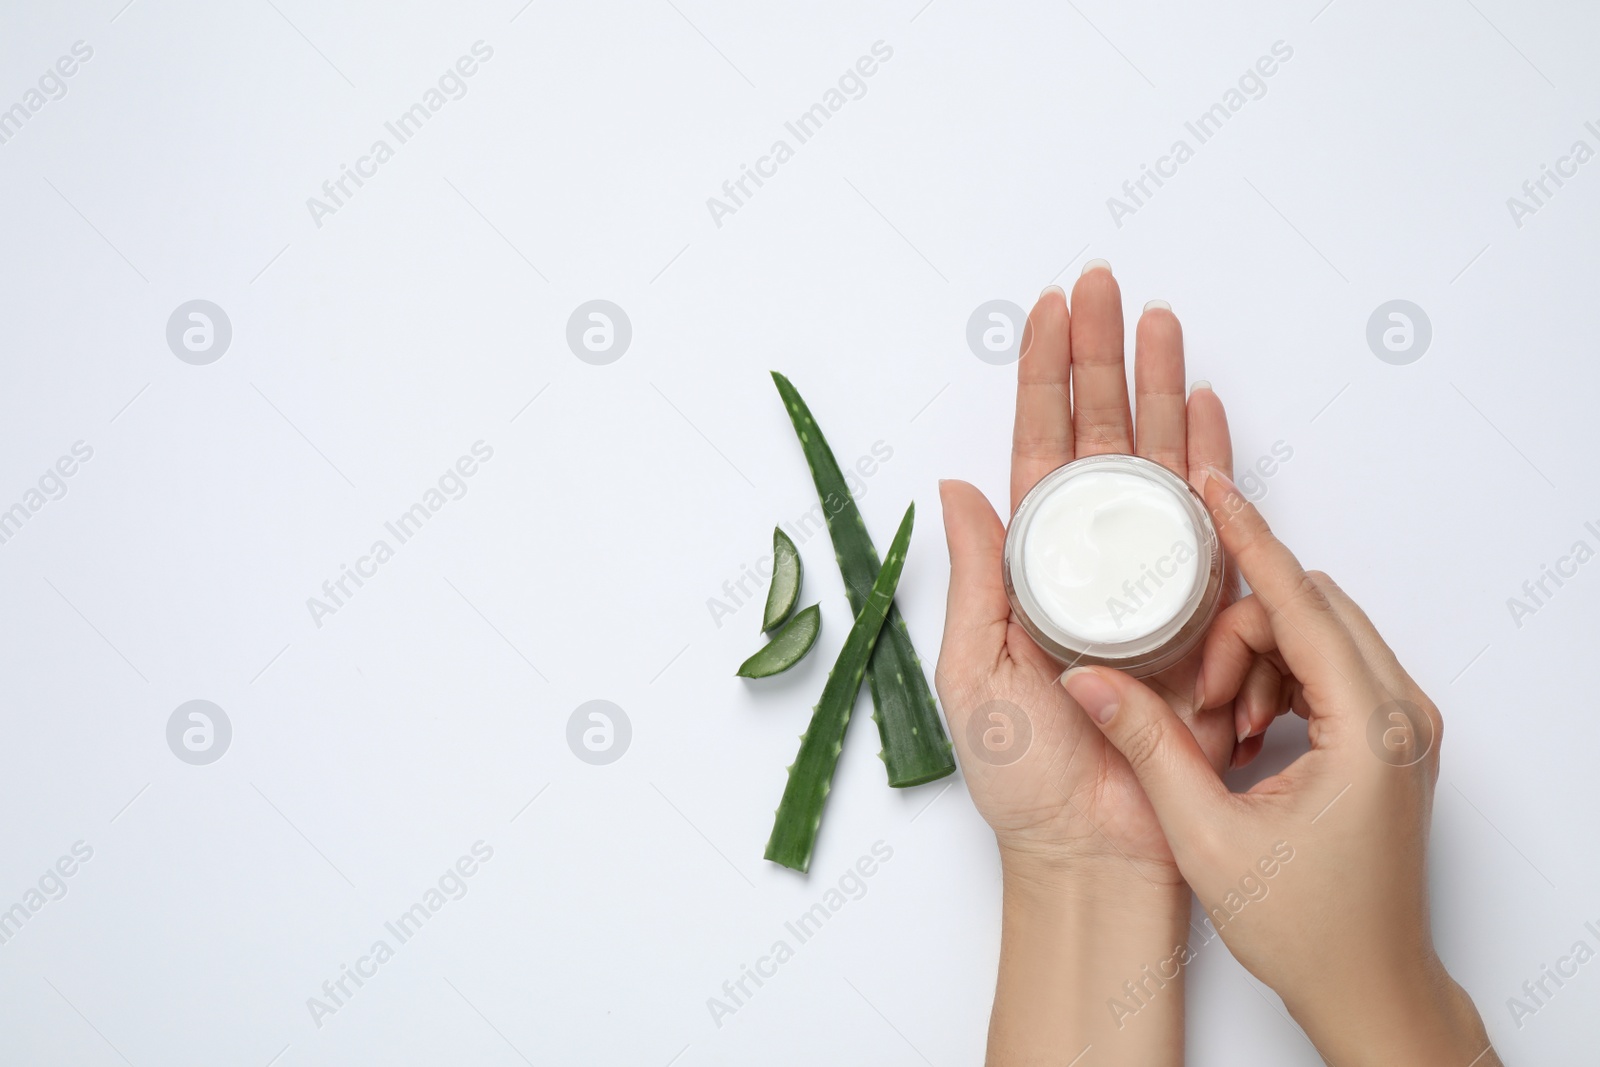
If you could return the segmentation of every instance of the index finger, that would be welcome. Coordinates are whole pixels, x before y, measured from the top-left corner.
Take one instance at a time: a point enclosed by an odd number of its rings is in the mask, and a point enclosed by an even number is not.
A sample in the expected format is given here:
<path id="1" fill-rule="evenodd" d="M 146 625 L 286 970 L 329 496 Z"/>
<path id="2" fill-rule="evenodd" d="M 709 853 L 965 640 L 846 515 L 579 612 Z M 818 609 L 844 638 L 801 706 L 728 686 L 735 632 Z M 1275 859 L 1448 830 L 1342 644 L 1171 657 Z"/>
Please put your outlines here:
<path id="1" fill-rule="evenodd" d="M 1209 467 L 1200 490 L 1222 542 L 1257 598 L 1265 605 L 1277 647 L 1287 666 L 1307 687 L 1327 691 L 1347 683 L 1364 673 L 1359 649 L 1320 586 L 1307 573 L 1292 552 L 1272 532 L 1262 516 L 1223 472 Z"/>

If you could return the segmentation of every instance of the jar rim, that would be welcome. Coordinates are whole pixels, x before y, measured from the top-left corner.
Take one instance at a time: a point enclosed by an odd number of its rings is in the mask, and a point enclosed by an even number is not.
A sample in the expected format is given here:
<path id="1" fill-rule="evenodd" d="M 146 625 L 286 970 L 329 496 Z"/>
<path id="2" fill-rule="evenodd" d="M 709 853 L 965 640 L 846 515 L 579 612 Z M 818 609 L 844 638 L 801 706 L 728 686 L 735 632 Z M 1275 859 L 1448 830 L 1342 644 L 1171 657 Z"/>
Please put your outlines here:
<path id="1" fill-rule="evenodd" d="M 1042 649 L 1065 666 L 1100 665 L 1123 669 L 1138 677 L 1150 675 L 1182 659 L 1200 640 L 1215 614 L 1221 597 L 1224 556 L 1211 517 L 1197 491 L 1183 478 L 1162 465 L 1139 456 L 1107 453 L 1073 460 L 1046 474 L 1020 501 L 1011 518 L 1003 552 L 1003 570 L 1006 593 L 1016 619 Z M 1183 606 L 1168 622 L 1143 636 L 1116 643 L 1090 641 L 1061 627 L 1044 609 L 1028 581 L 1022 555 L 1028 531 L 1043 502 L 1068 481 L 1092 471 L 1110 471 L 1134 475 L 1165 488 L 1184 509 L 1196 535 L 1196 568 L 1200 577 Z"/>

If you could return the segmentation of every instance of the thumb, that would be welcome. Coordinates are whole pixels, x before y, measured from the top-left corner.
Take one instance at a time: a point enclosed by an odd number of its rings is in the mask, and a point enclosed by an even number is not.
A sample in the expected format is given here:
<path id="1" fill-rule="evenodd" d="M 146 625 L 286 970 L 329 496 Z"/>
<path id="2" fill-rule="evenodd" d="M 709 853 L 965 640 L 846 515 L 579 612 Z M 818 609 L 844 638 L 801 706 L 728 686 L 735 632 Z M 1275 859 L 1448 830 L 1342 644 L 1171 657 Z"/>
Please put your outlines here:
<path id="1" fill-rule="evenodd" d="M 950 576 L 944 637 L 940 658 L 950 657 L 946 666 L 958 671 L 992 665 L 1004 646 L 1011 608 L 1002 583 L 1002 557 L 1006 530 L 982 492 L 969 483 L 947 479 L 939 484 L 950 560 Z"/>
<path id="2" fill-rule="evenodd" d="M 1217 810 L 1229 794 L 1188 728 L 1161 697 L 1142 682 L 1111 668 L 1081 667 L 1067 671 L 1060 681 L 1070 695 L 1099 727 L 1109 742 L 1125 757 L 1149 799 L 1176 854 L 1203 826 L 1215 824 Z"/>

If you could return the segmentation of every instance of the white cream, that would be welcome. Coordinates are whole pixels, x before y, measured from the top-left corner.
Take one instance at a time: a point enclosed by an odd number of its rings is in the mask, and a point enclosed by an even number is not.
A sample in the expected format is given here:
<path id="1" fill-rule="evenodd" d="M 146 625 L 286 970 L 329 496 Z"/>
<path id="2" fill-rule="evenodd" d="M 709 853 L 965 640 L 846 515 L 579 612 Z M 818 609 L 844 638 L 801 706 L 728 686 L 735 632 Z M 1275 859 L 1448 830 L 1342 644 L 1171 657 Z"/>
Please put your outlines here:
<path id="1" fill-rule="evenodd" d="M 1118 644 L 1154 634 L 1190 608 L 1197 587 L 1207 580 L 1188 503 L 1151 478 L 1120 470 L 1086 470 L 1059 482 L 1039 501 L 1028 522 L 1020 555 L 1028 589 L 1047 618 L 1065 633 L 1094 644 Z"/>

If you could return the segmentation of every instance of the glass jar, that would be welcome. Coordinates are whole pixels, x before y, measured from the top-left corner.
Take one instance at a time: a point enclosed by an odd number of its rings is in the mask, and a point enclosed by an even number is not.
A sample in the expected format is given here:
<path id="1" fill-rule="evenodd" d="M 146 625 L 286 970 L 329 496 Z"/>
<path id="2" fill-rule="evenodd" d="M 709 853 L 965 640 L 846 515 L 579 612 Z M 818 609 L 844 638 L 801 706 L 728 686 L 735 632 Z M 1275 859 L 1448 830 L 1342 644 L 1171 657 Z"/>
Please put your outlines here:
<path id="1" fill-rule="evenodd" d="M 1046 652 L 1066 667 L 1093 665 L 1113 667 L 1143 678 L 1175 664 L 1196 647 L 1218 610 L 1223 585 L 1224 553 L 1203 500 L 1187 481 L 1155 462 L 1133 455 L 1103 454 L 1071 461 L 1048 474 L 1020 501 L 1007 530 L 1003 561 L 1005 589 L 1018 622 Z"/>

